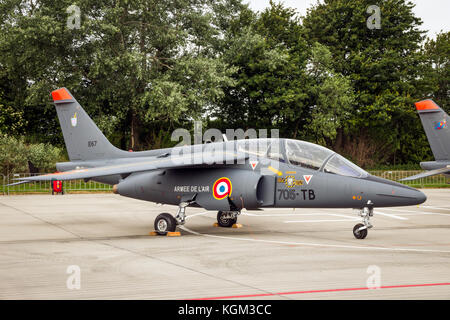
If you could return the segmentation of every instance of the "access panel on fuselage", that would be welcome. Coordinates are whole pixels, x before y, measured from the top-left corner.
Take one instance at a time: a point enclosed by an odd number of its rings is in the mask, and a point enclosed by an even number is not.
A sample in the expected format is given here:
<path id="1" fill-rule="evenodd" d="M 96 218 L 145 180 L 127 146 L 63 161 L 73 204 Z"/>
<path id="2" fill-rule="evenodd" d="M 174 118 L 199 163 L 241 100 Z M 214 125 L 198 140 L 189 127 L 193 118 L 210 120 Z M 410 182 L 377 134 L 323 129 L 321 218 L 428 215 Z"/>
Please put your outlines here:
<path id="1" fill-rule="evenodd" d="M 257 190 L 257 198 L 260 202 L 262 207 L 274 206 L 275 202 L 276 184 L 276 179 L 274 176 L 270 175 L 263 175 L 261 179 L 259 180 Z"/>

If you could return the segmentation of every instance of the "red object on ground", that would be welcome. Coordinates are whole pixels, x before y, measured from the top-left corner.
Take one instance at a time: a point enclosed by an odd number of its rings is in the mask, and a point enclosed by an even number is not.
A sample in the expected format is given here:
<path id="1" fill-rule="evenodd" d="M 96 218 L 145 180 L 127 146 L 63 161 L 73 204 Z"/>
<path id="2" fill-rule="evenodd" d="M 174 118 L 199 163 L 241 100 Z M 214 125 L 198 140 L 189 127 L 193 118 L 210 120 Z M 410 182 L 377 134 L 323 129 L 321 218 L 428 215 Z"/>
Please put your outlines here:
<path id="1" fill-rule="evenodd" d="M 53 180 L 52 182 L 52 186 L 53 192 L 61 193 L 62 191 L 62 181 L 60 180 Z"/>

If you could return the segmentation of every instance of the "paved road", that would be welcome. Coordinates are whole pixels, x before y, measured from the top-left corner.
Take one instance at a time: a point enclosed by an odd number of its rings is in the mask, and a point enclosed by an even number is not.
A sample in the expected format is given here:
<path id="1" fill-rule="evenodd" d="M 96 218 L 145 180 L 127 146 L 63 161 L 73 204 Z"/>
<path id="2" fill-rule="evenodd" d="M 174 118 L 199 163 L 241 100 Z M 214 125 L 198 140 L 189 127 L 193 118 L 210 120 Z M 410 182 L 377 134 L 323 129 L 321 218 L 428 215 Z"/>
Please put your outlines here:
<path id="1" fill-rule="evenodd" d="M 424 190 L 428 197 L 427 203 L 419 206 L 375 210 L 374 225 L 365 241 L 354 239 L 351 229 L 359 220 L 356 213 L 351 210 L 287 209 L 273 209 L 243 212 L 238 221 L 245 226 L 239 229 L 213 228 L 216 213 L 192 208 L 186 209 L 189 217 L 180 237 L 147 236 L 153 228 L 153 219 L 161 212 L 176 213 L 176 207 L 156 205 L 111 194 L 90 194 L 57 196 L 41 195 L 0 196 L 0 299 L 175 299 L 192 298 L 345 299 L 450 299 L 450 189 Z M 80 289 L 68 289 L 68 266 L 78 266 L 80 271 Z M 378 289 L 367 289 L 368 286 L 382 286 Z"/>

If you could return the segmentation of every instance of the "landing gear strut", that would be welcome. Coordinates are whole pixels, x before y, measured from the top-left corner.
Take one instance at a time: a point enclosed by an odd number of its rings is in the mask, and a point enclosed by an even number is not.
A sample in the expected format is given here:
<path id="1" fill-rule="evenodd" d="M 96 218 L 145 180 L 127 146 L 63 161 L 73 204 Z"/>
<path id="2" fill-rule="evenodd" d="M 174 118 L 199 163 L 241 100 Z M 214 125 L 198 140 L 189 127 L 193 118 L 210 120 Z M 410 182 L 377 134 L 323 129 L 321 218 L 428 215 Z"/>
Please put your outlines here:
<path id="1" fill-rule="evenodd" d="M 237 220 L 237 216 L 241 213 L 238 211 L 218 211 L 217 217 L 218 225 L 221 227 L 231 227 L 236 224 Z"/>
<path id="2" fill-rule="evenodd" d="M 361 209 L 360 210 L 359 214 L 362 218 L 363 219 L 363 223 L 356 224 L 353 229 L 353 233 L 356 239 L 362 239 L 366 238 L 369 229 L 373 227 L 370 223 L 370 219 L 373 215 L 373 210 L 374 204 L 370 201 L 372 200 L 368 200 L 366 206 Z"/>

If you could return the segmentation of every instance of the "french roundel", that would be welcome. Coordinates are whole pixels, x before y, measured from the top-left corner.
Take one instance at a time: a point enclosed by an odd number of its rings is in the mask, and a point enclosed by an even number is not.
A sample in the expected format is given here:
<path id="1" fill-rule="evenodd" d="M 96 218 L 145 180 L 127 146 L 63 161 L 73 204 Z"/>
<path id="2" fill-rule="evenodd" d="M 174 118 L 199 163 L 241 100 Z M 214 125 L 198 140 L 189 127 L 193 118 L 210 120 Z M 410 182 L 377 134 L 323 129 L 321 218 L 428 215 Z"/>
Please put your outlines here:
<path id="1" fill-rule="evenodd" d="M 213 189 L 213 195 L 215 199 L 220 200 L 225 198 L 232 193 L 232 186 L 231 182 L 228 178 L 224 177 L 222 177 L 214 182 Z"/>

